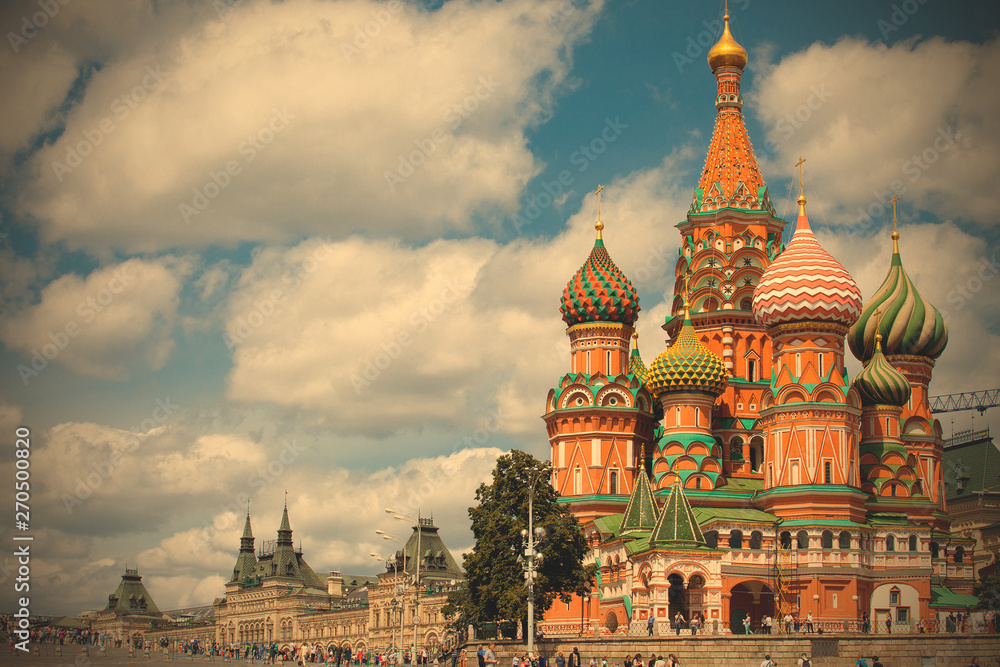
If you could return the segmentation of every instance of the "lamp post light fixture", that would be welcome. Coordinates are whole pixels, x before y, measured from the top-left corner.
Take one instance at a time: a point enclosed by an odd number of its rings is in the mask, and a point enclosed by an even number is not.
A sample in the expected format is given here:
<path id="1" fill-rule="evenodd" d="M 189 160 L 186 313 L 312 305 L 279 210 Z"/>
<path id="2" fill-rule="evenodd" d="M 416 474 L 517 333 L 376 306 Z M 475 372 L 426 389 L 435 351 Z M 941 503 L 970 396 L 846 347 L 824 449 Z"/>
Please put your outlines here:
<path id="1" fill-rule="evenodd" d="M 390 508 L 385 508 L 386 513 L 392 515 L 395 519 L 404 521 L 408 520 L 413 521 L 417 534 L 416 551 L 414 555 L 415 565 L 414 584 L 415 588 L 414 599 L 414 630 L 413 645 L 411 655 L 411 664 L 416 664 L 416 655 L 418 635 L 419 613 L 420 575 L 421 545 L 421 537 L 422 531 L 421 520 L 418 513 L 416 517 L 406 514 L 398 512 Z M 405 571 L 405 544 L 404 546 L 404 573 Z"/>
<path id="2" fill-rule="evenodd" d="M 394 577 L 394 589 L 396 592 L 392 598 L 393 616 L 397 614 L 397 607 L 399 592 L 399 587 L 395 582 L 398 572 L 398 564 L 393 554 L 383 557 L 373 552 L 369 555 L 380 562 L 385 562 L 387 566 L 392 566 Z M 394 653 L 397 664 L 402 663 L 399 654 L 400 650 L 396 646 L 396 624 L 394 619 L 390 622 L 392 631 L 391 634 L 391 643 L 390 650 Z M 400 645 L 402 642 L 402 635 L 400 631 Z"/>
<path id="3" fill-rule="evenodd" d="M 534 609 L 534 584 L 537 577 L 537 570 L 543 560 L 543 556 L 537 549 L 537 544 L 546 535 L 543 527 L 533 528 L 533 496 L 538 482 L 545 473 L 544 469 L 535 473 L 529 485 L 528 512 L 528 528 L 521 531 L 523 542 L 523 558 L 519 558 L 525 571 L 525 578 L 528 590 L 527 601 L 527 641 L 529 655 L 534 653 L 535 628 Z"/>
<path id="4" fill-rule="evenodd" d="M 860 627 L 860 599 L 859 595 L 855 594 L 851 597 L 856 603 L 856 624 Z"/>

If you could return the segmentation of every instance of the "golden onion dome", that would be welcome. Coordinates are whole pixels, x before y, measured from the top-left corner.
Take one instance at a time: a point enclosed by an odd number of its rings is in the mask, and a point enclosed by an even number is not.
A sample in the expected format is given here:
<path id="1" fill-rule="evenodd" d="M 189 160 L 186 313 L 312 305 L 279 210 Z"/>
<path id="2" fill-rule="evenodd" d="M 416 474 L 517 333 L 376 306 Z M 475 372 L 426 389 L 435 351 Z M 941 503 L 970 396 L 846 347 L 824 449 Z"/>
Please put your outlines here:
<path id="1" fill-rule="evenodd" d="M 721 67 L 731 66 L 744 70 L 748 59 L 746 50 L 733 37 L 729 28 L 729 17 L 728 12 L 724 17 L 724 27 L 723 34 L 715 45 L 708 51 L 708 63 L 713 71 Z"/>

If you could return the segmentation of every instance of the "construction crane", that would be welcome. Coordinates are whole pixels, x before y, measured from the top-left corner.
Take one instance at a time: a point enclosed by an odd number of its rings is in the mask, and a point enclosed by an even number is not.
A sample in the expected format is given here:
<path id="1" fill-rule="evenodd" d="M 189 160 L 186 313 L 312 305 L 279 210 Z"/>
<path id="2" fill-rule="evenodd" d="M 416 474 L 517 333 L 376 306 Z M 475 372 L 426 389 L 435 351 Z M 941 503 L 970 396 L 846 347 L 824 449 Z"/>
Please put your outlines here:
<path id="1" fill-rule="evenodd" d="M 929 401 L 931 413 L 939 413 L 976 409 L 982 416 L 988 408 L 1000 406 L 1000 389 L 993 389 L 930 397 Z"/>

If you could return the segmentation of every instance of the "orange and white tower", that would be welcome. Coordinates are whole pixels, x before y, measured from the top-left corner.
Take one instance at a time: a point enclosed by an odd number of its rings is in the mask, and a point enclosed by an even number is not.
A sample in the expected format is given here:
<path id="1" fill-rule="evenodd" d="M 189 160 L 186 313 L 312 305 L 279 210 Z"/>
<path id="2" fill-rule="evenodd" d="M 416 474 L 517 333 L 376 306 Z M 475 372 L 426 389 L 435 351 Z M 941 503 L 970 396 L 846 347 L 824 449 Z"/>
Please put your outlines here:
<path id="1" fill-rule="evenodd" d="M 704 166 L 686 219 L 677 226 L 682 236 L 676 268 L 672 311 L 663 328 L 673 337 L 677 337 L 684 319 L 684 290 L 690 280 L 691 320 L 701 342 L 721 358 L 732 377 L 713 414 L 716 434 L 724 443 L 724 473 L 745 476 L 760 470 L 762 451 L 756 420 L 762 392 L 771 373 L 771 347 L 763 328 L 754 319 L 751 308 L 753 292 L 764 271 L 783 249 L 782 234 L 786 222 L 777 218 L 755 156 L 742 113 L 741 77 L 747 62 L 747 51 L 732 38 L 726 13 L 723 35 L 709 51 L 708 62 L 717 80 L 716 119 Z"/>
<path id="2" fill-rule="evenodd" d="M 558 386 L 549 391 L 544 417 L 552 450 L 553 473 L 552 485 L 561 496 L 573 498 L 573 510 L 582 520 L 620 511 L 619 505 L 631 492 L 637 475 L 642 466 L 641 453 L 651 438 L 654 419 L 652 401 L 640 375 L 630 369 L 630 365 L 641 367 L 641 360 L 630 362 L 629 347 L 639 310 L 639 299 L 632 284 L 611 259 L 603 242 L 604 225 L 598 213 L 597 236 L 590 256 L 568 283 L 562 296 L 561 310 L 571 348 L 570 372 L 562 377 Z"/>
<path id="3" fill-rule="evenodd" d="M 861 312 L 861 293 L 846 269 L 820 246 L 809 225 L 805 207 L 807 198 L 801 193 L 796 231 L 786 250 L 765 271 L 753 297 L 754 315 L 773 341 L 773 375 L 760 412 L 765 435 L 764 483 L 762 497 L 763 505 L 783 519 L 812 520 L 820 518 L 846 520 L 861 524 L 865 522 L 865 494 L 861 494 L 858 467 L 858 437 L 861 411 L 858 396 L 847 384 L 844 366 L 845 334 Z"/>

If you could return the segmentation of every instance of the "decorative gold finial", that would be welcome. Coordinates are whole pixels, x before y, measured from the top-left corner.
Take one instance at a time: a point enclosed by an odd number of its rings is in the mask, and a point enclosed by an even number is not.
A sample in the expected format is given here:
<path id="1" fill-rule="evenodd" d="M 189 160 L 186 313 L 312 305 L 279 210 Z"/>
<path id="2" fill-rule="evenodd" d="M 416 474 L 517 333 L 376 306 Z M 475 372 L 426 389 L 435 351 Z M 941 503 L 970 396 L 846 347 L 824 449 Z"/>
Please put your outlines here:
<path id="1" fill-rule="evenodd" d="M 689 268 L 685 273 L 684 282 L 684 302 L 685 316 L 686 318 L 690 316 L 690 281 L 692 276 L 692 272 Z"/>
<path id="2" fill-rule="evenodd" d="M 597 239 L 603 239 L 602 232 L 604 228 L 604 224 L 601 219 L 601 193 L 604 188 L 599 184 L 595 194 L 596 194 L 598 203 L 598 216 L 595 224 L 595 228 L 597 232 Z"/>
<path id="3" fill-rule="evenodd" d="M 891 235 L 893 242 L 893 254 L 899 254 L 898 240 L 900 236 L 897 229 L 896 202 L 901 199 L 897 194 L 890 201 L 893 206 L 893 231 Z"/>
<path id="4" fill-rule="evenodd" d="M 799 207 L 799 216 L 805 216 L 805 205 L 807 202 L 804 192 L 803 173 L 802 166 L 806 159 L 800 155 L 798 162 L 794 165 L 799 169 L 800 175 L 800 194 L 797 200 Z"/>
<path id="5" fill-rule="evenodd" d="M 638 341 L 639 335 L 637 331 L 634 331 L 632 335 L 633 343 L 635 345 L 637 345 Z"/>

